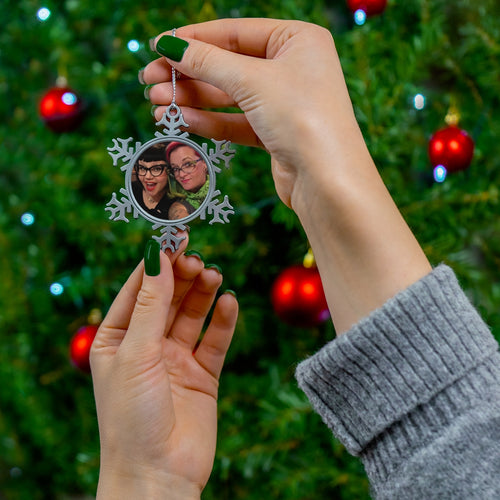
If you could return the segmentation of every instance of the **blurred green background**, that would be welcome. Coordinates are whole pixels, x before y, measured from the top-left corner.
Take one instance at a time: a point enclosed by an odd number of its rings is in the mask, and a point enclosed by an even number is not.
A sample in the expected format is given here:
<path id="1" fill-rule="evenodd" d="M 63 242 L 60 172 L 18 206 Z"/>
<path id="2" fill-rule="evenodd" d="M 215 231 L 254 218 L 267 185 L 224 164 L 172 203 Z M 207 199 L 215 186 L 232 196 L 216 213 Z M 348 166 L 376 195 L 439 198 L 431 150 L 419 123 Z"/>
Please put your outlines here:
<path id="1" fill-rule="evenodd" d="M 383 178 L 433 264 L 445 262 L 452 266 L 475 305 L 500 339 L 500 225 L 498 215 L 499 148 L 500 5 L 496 1 L 392 0 L 383 15 L 370 18 L 361 27 L 355 24 L 344 0 L 228 0 L 62 1 L 0 0 L 3 21 L 0 31 L 0 461 L 0 499 L 72 499 L 94 495 L 98 476 L 98 434 L 90 377 L 71 366 L 68 353 L 69 340 L 95 307 L 105 313 L 122 283 L 141 257 L 152 226 L 144 221 L 110 222 L 103 206 L 123 185 L 124 177 L 106 152 L 114 137 L 131 137 L 143 143 L 152 138 L 156 128 L 136 72 L 155 57 L 148 49 L 148 38 L 175 26 L 224 17 L 276 17 L 311 21 L 327 27 L 334 35 L 359 122 Z M 229 225 L 193 224 L 189 245 L 224 270 L 224 287 L 237 291 L 242 311 L 221 383 L 219 441 L 214 470 L 203 499 L 368 499 L 368 483 L 358 459 L 350 457 L 313 412 L 292 377 L 296 364 L 335 336 L 331 322 L 309 329 L 287 326 L 274 315 L 268 294 L 278 272 L 302 260 L 308 244 L 295 216 L 276 199 L 266 153 L 239 146 L 231 168 L 217 177 L 218 186 L 237 209 Z M 448 176 L 444 183 L 434 183 L 427 153 L 428 138 L 441 127 L 452 103 L 460 110 L 460 126 L 469 132 L 477 145 L 470 169 Z M 41 121 L 37 105 L 44 94 L 61 75 L 86 104 L 86 115 L 78 129 L 56 134 Z M 415 94 L 424 94 L 426 107 L 418 111 L 413 104 Z M 45 22 L 37 19 L 37 10 L 45 5 L 52 13 Z M 49 289 L 54 282 L 63 284 L 65 292 L 55 297 Z M 35 218 L 32 225 L 21 224 L 21 216 L 29 211 Z M 126 48 L 130 39 L 141 43 L 137 53 Z"/>

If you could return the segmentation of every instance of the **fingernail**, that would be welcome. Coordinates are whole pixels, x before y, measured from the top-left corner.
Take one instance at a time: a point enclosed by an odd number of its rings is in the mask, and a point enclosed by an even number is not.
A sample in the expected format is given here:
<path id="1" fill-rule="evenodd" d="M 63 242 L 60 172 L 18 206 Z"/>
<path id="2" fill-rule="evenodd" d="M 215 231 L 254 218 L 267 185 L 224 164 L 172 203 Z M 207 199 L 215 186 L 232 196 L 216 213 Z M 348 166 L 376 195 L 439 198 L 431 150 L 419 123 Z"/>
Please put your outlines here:
<path id="1" fill-rule="evenodd" d="M 174 61 L 179 62 L 181 61 L 186 50 L 189 44 L 184 40 L 173 36 L 165 35 L 160 38 L 156 44 L 156 51 L 160 54 Z"/>
<path id="2" fill-rule="evenodd" d="M 230 289 L 228 289 L 224 291 L 224 294 L 229 294 L 236 298 L 237 298 L 237 296 L 236 292 Z"/>
<path id="3" fill-rule="evenodd" d="M 215 264 L 206 264 L 205 267 L 205 269 L 212 269 L 216 270 L 219 274 L 222 274 L 222 270 L 221 267 Z"/>
<path id="4" fill-rule="evenodd" d="M 141 85 L 145 85 L 146 82 L 144 80 L 144 74 L 145 66 L 138 71 L 138 80 Z"/>
<path id="5" fill-rule="evenodd" d="M 144 256 L 145 271 L 146 275 L 151 276 L 156 276 L 160 274 L 160 246 L 158 242 L 154 240 L 149 240 L 146 246 Z"/>
<path id="6" fill-rule="evenodd" d="M 201 253 L 197 251 L 193 250 L 189 250 L 184 253 L 185 256 L 193 256 L 197 257 L 202 261 L 203 261 L 203 257 Z"/>
<path id="7" fill-rule="evenodd" d="M 156 117 L 155 118 L 155 113 L 156 109 L 160 106 L 156 105 L 153 105 L 150 110 L 151 114 L 155 119 Z"/>
<path id="8" fill-rule="evenodd" d="M 148 44 L 151 51 L 155 52 L 155 43 L 156 37 L 153 37 L 149 39 Z"/>
<path id="9" fill-rule="evenodd" d="M 149 95 L 150 89 L 155 85 L 147 85 L 144 89 L 144 93 L 143 91 L 144 97 L 147 101 L 148 100 L 150 99 Z"/>

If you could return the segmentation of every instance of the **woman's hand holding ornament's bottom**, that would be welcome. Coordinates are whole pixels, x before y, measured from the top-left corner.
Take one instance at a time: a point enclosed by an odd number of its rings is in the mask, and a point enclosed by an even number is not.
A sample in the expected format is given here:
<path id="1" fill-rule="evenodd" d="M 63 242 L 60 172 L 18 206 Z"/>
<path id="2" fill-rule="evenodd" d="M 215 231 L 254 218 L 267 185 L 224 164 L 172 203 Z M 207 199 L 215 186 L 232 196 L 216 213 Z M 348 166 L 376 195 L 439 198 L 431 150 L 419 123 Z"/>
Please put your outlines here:
<path id="1" fill-rule="evenodd" d="M 182 254 L 182 249 L 169 257 L 160 251 L 155 241 L 148 244 L 144 261 L 139 264 L 119 293 L 97 333 L 91 352 L 91 363 L 101 442 L 101 467 L 97 498 L 164 498 L 181 499 L 198 498 L 211 473 L 215 453 L 218 381 L 226 353 L 230 344 L 236 321 L 238 305 L 232 293 L 225 293 L 218 299 L 209 325 L 200 342 L 200 335 L 223 278 L 215 267 L 205 267 L 199 256 Z"/>

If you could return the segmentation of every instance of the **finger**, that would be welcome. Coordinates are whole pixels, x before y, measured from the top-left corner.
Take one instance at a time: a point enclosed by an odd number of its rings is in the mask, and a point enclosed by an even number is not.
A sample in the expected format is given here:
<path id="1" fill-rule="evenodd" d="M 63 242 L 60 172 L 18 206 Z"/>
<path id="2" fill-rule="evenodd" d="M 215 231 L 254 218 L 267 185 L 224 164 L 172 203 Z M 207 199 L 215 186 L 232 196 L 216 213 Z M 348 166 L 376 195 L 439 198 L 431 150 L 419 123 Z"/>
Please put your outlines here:
<path id="1" fill-rule="evenodd" d="M 241 19 L 235 20 L 225 19 L 182 27 L 176 30 L 176 36 L 183 38 L 195 39 L 237 53 L 266 59 L 269 55 L 267 50 L 268 40 L 274 30 L 284 22 L 265 19 Z M 148 64 L 141 72 L 141 78 L 146 84 L 171 81 L 172 67 L 166 59 L 160 58 Z M 156 46 L 157 41 L 164 35 L 172 35 L 172 30 L 157 35 L 152 46 Z M 192 76 L 189 72 L 184 74 Z"/>
<path id="2" fill-rule="evenodd" d="M 234 100 L 225 93 L 206 83 L 195 80 L 177 80 L 176 87 L 176 103 L 181 106 L 189 105 L 190 107 L 201 108 L 223 108 L 235 106 Z M 159 83 L 148 89 L 148 96 L 151 103 L 158 105 L 168 105 L 172 102 L 173 96 L 173 90 L 172 83 Z"/>
<path id="3" fill-rule="evenodd" d="M 204 269 L 197 277 L 188 293 L 186 295 L 179 309 L 177 316 L 168 337 L 183 345 L 192 351 L 194 348 L 200 336 L 204 323 L 213 303 L 218 289 L 222 282 L 222 276 L 216 269 Z"/>
<path id="4" fill-rule="evenodd" d="M 228 94 L 241 106 L 250 96 L 246 94 L 253 85 L 241 85 L 242 80 L 251 81 L 266 78 L 265 70 L 267 66 L 259 59 L 274 54 L 269 54 L 268 47 L 269 38 L 273 35 L 278 26 L 283 26 L 281 21 L 268 20 L 262 23 L 251 20 L 235 20 L 248 22 L 241 23 L 226 19 L 227 23 L 204 23 L 181 28 L 177 31 L 176 36 L 189 43 L 179 63 L 169 59 L 168 62 L 184 75 L 210 84 Z M 164 56 L 170 52 L 164 48 L 165 40 L 169 41 L 167 36 L 160 44 L 160 49 Z M 156 50 L 159 54 L 158 45 L 161 35 L 155 41 Z M 146 68 L 143 77 L 147 78 L 150 69 Z"/>
<path id="5" fill-rule="evenodd" d="M 189 125 L 189 132 L 203 137 L 207 137 L 218 140 L 229 140 L 233 143 L 247 146 L 262 147 L 262 143 L 248 122 L 244 114 L 240 113 L 226 113 L 201 110 L 187 107 L 181 109 L 184 119 Z M 161 106 L 155 109 L 154 115 L 156 120 L 160 120 L 162 116 L 166 111 L 166 107 Z"/>
<path id="6" fill-rule="evenodd" d="M 172 67 L 164 57 L 159 57 L 161 58 L 156 59 L 149 63 L 146 67 L 142 68 L 139 72 L 139 82 L 146 84 L 156 84 L 162 82 L 170 82 L 172 79 Z"/>
<path id="7" fill-rule="evenodd" d="M 243 54 L 254 57 L 263 58 L 273 57 L 274 54 L 269 54 L 269 43 L 277 36 L 288 33 L 292 27 L 295 32 L 300 26 L 306 23 L 262 18 L 241 18 L 239 19 L 222 19 L 184 26 L 176 29 L 176 36 L 205 42 L 238 54 Z M 155 42 L 164 34 L 172 34 L 170 30 L 156 37 Z"/>
<path id="8" fill-rule="evenodd" d="M 123 339 L 128 328 L 136 300 L 137 294 L 141 287 L 144 270 L 144 265 L 142 260 L 122 287 L 101 324 L 99 328 L 93 343 L 93 350 L 98 350 L 104 348 L 117 348 Z"/>
<path id="9" fill-rule="evenodd" d="M 218 299 L 211 321 L 203 338 L 194 354 L 195 359 L 210 373 L 218 380 L 223 366 L 224 360 L 232 339 L 238 315 L 238 303 L 235 297 L 231 293 L 226 293 Z"/>
<path id="10" fill-rule="evenodd" d="M 109 355 L 113 355 L 121 344 L 129 327 L 139 293 L 143 284 L 144 270 L 144 263 L 142 260 L 123 286 L 118 294 L 100 326 L 93 342 L 90 358 L 91 364 L 94 368 L 99 363 L 100 355 L 104 351 Z M 167 250 L 167 254 L 170 260 L 175 263 L 180 254 L 184 252 L 188 239 L 186 238 L 179 246 L 178 250 L 174 253 Z"/>
<path id="11" fill-rule="evenodd" d="M 137 294 L 137 298 L 131 318 L 127 333 L 121 345 L 121 348 L 134 348 L 159 344 L 163 338 L 163 334 L 169 311 L 174 289 L 174 283 L 172 266 L 168 257 L 162 252 L 158 250 L 160 262 L 160 273 L 155 276 L 148 276 L 145 272 L 143 275 L 142 285 Z"/>
<path id="12" fill-rule="evenodd" d="M 187 256 L 183 254 L 178 257 L 173 268 L 174 272 L 174 292 L 170 309 L 165 328 L 165 336 L 167 336 L 176 317 L 179 309 L 185 296 L 193 284 L 198 275 L 203 271 L 204 265 L 201 259 L 194 255 Z"/>

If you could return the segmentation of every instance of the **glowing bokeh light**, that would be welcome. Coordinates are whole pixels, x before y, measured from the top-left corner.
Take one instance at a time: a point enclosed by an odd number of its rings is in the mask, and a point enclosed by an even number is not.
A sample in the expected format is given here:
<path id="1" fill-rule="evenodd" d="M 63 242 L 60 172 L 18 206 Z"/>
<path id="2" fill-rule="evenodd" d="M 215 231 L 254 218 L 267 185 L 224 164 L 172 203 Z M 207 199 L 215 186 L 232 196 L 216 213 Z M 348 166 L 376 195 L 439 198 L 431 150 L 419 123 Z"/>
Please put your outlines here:
<path id="1" fill-rule="evenodd" d="M 139 42 L 137 40 L 133 39 L 129 41 L 127 45 L 128 50 L 132 52 L 136 52 L 139 50 L 140 46 Z"/>
<path id="2" fill-rule="evenodd" d="M 72 92 L 66 92 L 62 95 L 61 99 L 63 103 L 70 106 L 75 104 L 76 103 L 78 99 L 76 95 Z"/>
<path id="3" fill-rule="evenodd" d="M 45 21 L 50 17 L 51 13 L 51 12 L 48 8 L 44 7 L 41 7 L 37 12 L 37 16 L 40 21 Z"/>
<path id="4" fill-rule="evenodd" d="M 21 217 L 21 221 L 25 226 L 29 226 L 31 225 L 35 222 L 35 218 L 33 214 L 29 212 L 25 212 Z"/>
<path id="5" fill-rule="evenodd" d="M 415 109 L 420 110 L 422 110 L 425 106 L 425 97 L 421 94 L 416 94 L 414 97 L 414 105 Z"/>
<path id="6" fill-rule="evenodd" d="M 57 296 L 62 294 L 64 291 L 64 287 L 61 283 L 55 282 L 50 285 L 50 291 L 53 295 Z"/>
<path id="7" fill-rule="evenodd" d="M 445 180 L 447 175 L 447 171 L 445 167 L 442 165 L 438 165 L 434 168 L 433 172 L 434 178 L 436 182 L 441 183 Z"/>
<path id="8" fill-rule="evenodd" d="M 358 9 L 354 14 L 354 20 L 357 25 L 360 26 L 365 24 L 367 16 L 365 11 L 361 9 Z"/>

